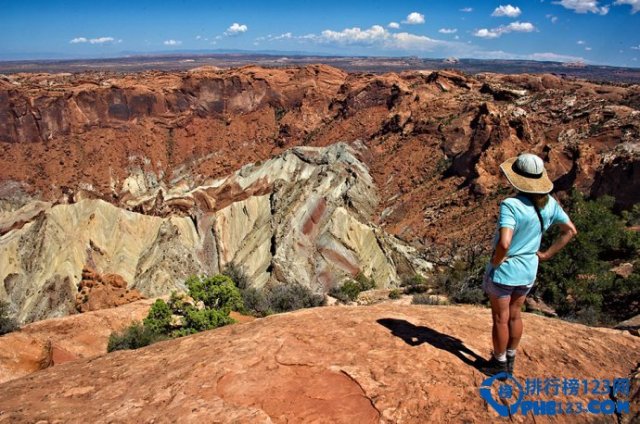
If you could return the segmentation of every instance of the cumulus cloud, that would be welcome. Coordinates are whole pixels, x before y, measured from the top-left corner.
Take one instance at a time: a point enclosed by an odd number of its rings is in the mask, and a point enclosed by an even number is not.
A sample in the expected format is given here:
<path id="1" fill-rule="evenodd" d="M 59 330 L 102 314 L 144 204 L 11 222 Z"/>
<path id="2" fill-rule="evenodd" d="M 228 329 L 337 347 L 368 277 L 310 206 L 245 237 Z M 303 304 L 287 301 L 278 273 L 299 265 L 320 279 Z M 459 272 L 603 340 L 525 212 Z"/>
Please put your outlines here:
<path id="1" fill-rule="evenodd" d="M 557 22 L 558 18 L 557 16 L 550 14 L 546 14 L 545 17 L 550 20 L 552 24 L 555 24 Z"/>
<path id="2" fill-rule="evenodd" d="M 630 5 L 632 9 L 631 13 L 635 14 L 636 13 L 640 10 L 640 0 L 617 0 L 613 3 L 616 5 Z"/>
<path id="3" fill-rule="evenodd" d="M 358 27 L 346 28 L 341 31 L 327 30 L 322 31 L 319 35 L 313 34 L 309 34 L 301 36 L 294 36 L 295 39 L 309 41 L 320 44 L 333 44 L 343 46 L 360 46 L 378 48 L 386 50 L 427 51 L 432 51 L 440 48 L 453 49 L 467 48 L 463 43 L 433 39 L 427 36 L 412 34 L 407 32 L 393 33 L 379 25 L 374 25 L 367 29 L 362 29 Z"/>
<path id="4" fill-rule="evenodd" d="M 169 46 L 176 46 L 181 44 L 183 43 L 179 40 L 170 39 L 164 41 L 163 44 Z"/>
<path id="5" fill-rule="evenodd" d="M 631 49 L 634 50 L 640 50 L 640 45 L 636 46 L 632 46 Z"/>
<path id="6" fill-rule="evenodd" d="M 476 30 L 473 34 L 476 37 L 482 38 L 489 39 L 497 38 L 505 34 L 513 32 L 532 32 L 536 30 L 535 26 L 529 22 L 521 22 L 517 21 L 511 23 L 508 25 L 495 28 L 491 29 L 484 28 Z"/>
<path id="7" fill-rule="evenodd" d="M 455 28 L 442 28 L 438 30 L 439 33 L 446 34 L 455 34 L 458 30 Z"/>
<path id="8" fill-rule="evenodd" d="M 244 33 L 248 31 L 248 26 L 244 24 L 234 23 L 232 25 L 228 27 L 224 34 L 228 36 L 232 36 L 237 35 Z"/>
<path id="9" fill-rule="evenodd" d="M 515 7 L 509 4 L 507 5 L 501 5 L 496 8 L 491 15 L 495 17 L 506 17 L 515 18 L 521 15 L 522 11 L 519 7 Z"/>
<path id="10" fill-rule="evenodd" d="M 458 10 L 460 10 L 460 11 L 465 13 L 469 13 L 473 12 L 474 9 L 471 7 L 466 7 Z"/>
<path id="11" fill-rule="evenodd" d="M 577 13 L 593 13 L 602 15 L 606 15 L 609 11 L 609 6 L 599 6 L 599 0 L 561 0 L 553 2 L 555 4 L 560 5 L 567 9 L 573 10 Z M 632 0 L 617 0 L 620 1 L 634 1 Z"/>
<path id="12" fill-rule="evenodd" d="M 585 41 L 581 40 L 578 40 L 577 43 L 578 45 L 582 45 L 586 44 Z"/>
<path id="13" fill-rule="evenodd" d="M 117 41 L 112 37 L 103 37 L 91 38 L 81 37 L 77 37 L 69 41 L 72 44 L 86 43 L 93 44 L 99 44 L 112 43 Z M 118 43 L 122 41 L 123 40 L 117 40 Z"/>
<path id="14" fill-rule="evenodd" d="M 391 22 L 386 26 L 389 28 L 394 29 L 398 29 L 400 28 L 400 24 L 396 22 Z"/>
<path id="15" fill-rule="evenodd" d="M 425 22 L 425 18 L 423 14 L 417 12 L 413 12 L 408 15 L 407 16 L 403 23 L 415 25 L 416 24 L 424 24 Z"/>

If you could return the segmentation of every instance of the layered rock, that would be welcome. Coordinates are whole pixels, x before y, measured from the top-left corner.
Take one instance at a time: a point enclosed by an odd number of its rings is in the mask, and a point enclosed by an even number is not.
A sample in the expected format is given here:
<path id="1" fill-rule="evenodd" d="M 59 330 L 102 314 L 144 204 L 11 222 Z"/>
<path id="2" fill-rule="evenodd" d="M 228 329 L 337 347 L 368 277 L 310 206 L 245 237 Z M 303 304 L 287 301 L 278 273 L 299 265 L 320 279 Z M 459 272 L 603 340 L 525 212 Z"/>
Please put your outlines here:
<path id="1" fill-rule="evenodd" d="M 481 397 L 478 389 L 486 377 L 479 369 L 490 354 L 491 338 L 491 313 L 487 308 L 382 304 L 369 307 L 331 307 L 310 309 L 272 316 L 246 324 L 234 325 L 154 345 L 134 351 L 124 351 L 63 364 L 2 384 L 0 400 L 0 422 L 74 421 L 81 422 L 243 422 L 420 423 L 499 422 L 503 420 Z M 525 329 L 514 375 L 524 387 L 526 379 L 577 379 L 598 380 L 627 377 L 637 366 L 640 338 L 615 330 L 594 328 L 524 313 Z M 540 395 L 529 395 L 528 400 L 585 401 L 593 399 L 609 401 L 608 391 L 578 396 L 545 394 L 542 387 Z M 619 416 L 620 422 L 633 422 L 639 411 L 637 377 L 633 377 L 630 396 L 618 397 L 631 400 L 630 413 Z M 584 414 L 557 414 L 553 420 L 560 423 L 591 422 L 599 416 Z M 530 422 L 532 418 L 519 412 L 511 417 L 514 422 Z"/>
<path id="2" fill-rule="evenodd" d="M 327 146 L 342 140 L 362 140 L 371 152 L 363 158 L 381 195 L 374 217 L 389 232 L 423 248 L 489 241 L 496 207 L 495 193 L 505 186 L 497 166 L 503 159 L 527 150 L 545 157 L 559 192 L 575 187 L 594 195 L 613 194 L 622 208 L 638 202 L 638 157 L 636 153 L 640 133 L 639 86 L 607 85 L 549 75 L 466 75 L 455 71 L 414 71 L 397 74 L 351 74 L 323 65 L 300 68 L 265 69 L 253 66 L 230 70 L 196 69 L 189 72 L 145 72 L 134 74 L 84 73 L 74 74 L 16 74 L 2 81 L 0 95 L 0 210 L 24 205 L 24 196 L 14 196 L 19 188 L 39 200 L 64 202 L 96 197 L 126 208 L 130 199 L 159 185 L 203 185 L 206 179 L 223 177 L 249 163 L 263 161 L 295 145 Z M 164 206 L 174 210 L 189 209 L 192 202 L 183 199 Z M 0 232 L 8 229 L 0 220 Z"/>
<path id="3" fill-rule="evenodd" d="M 420 259 L 415 250 L 371 224 L 371 216 L 377 205 L 377 191 L 367 167 L 357 158 L 358 152 L 366 153 L 366 149 L 356 143 L 355 149 L 341 143 L 325 148 L 295 148 L 263 163 L 247 165 L 232 175 L 197 186 L 182 184 L 168 187 L 161 183 L 128 194 L 126 206 L 144 213 L 132 212 L 97 199 L 85 199 L 75 203 L 50 206 L 19 227 L 9 231 L 0 239 L 0 278 L 5 284 L 0 290 L 0 298 L 9 301 L 19 320 L 27 322 L 72 312 L 85 263 L 92 263 L 97 273 L 118 274 L 133 288 L 148 296 L 167 294 L 174 290 L 184 290 L 184 279 L 191 274 L 217 273 L 232 263 L 242 268 L 254 286 L 261 287 L 267 284 L 300 283 L 320 293 L 326 292 L 346 278 L 361 272 L 373 278 L 382 288 L 399 284 L 400 276 L 429 271 L 430 264 Z M 15 220 L 24 220 L 25 209 L 34 209 L 28 205 L 15 212 Z M 5 222 L 11 222 L 10 213 L 6 213 Z"/>

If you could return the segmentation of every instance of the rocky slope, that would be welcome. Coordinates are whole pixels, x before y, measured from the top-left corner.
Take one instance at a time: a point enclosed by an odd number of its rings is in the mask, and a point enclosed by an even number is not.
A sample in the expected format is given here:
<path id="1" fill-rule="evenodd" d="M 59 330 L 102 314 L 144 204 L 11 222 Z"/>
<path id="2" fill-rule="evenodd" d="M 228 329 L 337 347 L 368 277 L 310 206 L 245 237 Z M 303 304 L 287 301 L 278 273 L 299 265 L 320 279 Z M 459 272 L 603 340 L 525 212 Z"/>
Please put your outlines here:
<path id="1" fill-rule="evenodd" d="M 82 359 L 57 366 L 0 385 L 0 422 L 254 422 L 258 423 L 305 422 L 351 423 L 355 422 L 422 423 L 495 422 L 499 416 L 480 398 L 478 389 L 485 376 L 476 369 L 490 350 L 490 310 L 473 307 L 431 307 L 382 304 L 369 307 L 325 307 L 272 316 L 246 324 L 240 324 L 154 345 L 135 351 L 123 351 L 91 359 Z M 640 339 L 622 331 L 592 328 L 525 313 L 526 328 L 515 375 L 520 380 L 550 377 L 588 379 L 623 377 L 636 367 L 639 359 Z M 561 416 L 553 422 L 590 422 L 601 417 L 585 414 L 576 416 Z M 540 417 L 514 415 L 514 422 L 540 422 Z M 637 392 L 632 405 L 632 414 L 639 414 Z M 608 399 L 607 394 L 588 398 Z M 638 390 L 638 381 L 634 381 L 632 390 Z M 633 415 L 623 416 L 629 422 Z"/>
<path id="2" fill-rule="evenodd" d="M 399 283 L 399 272 L 408 275 L 428 271 L 430 264 L 420 259 L 414 249 L 386 234 L 370 222 L 378 201 L 377 191 L 366 167 L 357 157 L 356 149 L 339 143 L 326 148 L 298 147 L 260 164 L 249 164 L 228 177 L 209 181 L 197 186 L 186 183 L 167 186 L 159 181 L 154 187 L 146 186 L 143 174 L 123 201 L 134 213 L 98 199 L 85 199 L 69 204 L 29 204 L 15 212 L 4 212 L 5 227 L 12 228 L 0 240 L 0 279 L 5 284 L 0 290 L 0 299 L 7 299 L 20 321 L 27 322 L 74 312 L 77 295 L 83 298 L 85 289 L 80 283 L 86 263 L 103 273 L 118 273 L 123 283 L 149 297 L 167 294 L 174 290 L 185 290 L 184 281 L 189 274 L 216 274 L 233 262 L 243 269 L 254 287 L 282 283 L 301 283 L 320 293 L 326 292 L 346 278 L 361 272 L 373 278 L 381 288 Z"/>
<path id="3" fill-rule="evenodd" d="M 82 314 L 41 321 L 24 326 L 18 331 L 0 337 L 0 383 L 18 378 L 36 371 L 66 362 L 84 358 L 88 358 L 103 355 L 106 351 L 109 335 L 114 331 L 119 331 L 129 325 L 132 321 L 141 320 L 146 317 L 149 308 L 153 301 L 149 299 L 131 303 L 120 307 L 89 312 Z"/>

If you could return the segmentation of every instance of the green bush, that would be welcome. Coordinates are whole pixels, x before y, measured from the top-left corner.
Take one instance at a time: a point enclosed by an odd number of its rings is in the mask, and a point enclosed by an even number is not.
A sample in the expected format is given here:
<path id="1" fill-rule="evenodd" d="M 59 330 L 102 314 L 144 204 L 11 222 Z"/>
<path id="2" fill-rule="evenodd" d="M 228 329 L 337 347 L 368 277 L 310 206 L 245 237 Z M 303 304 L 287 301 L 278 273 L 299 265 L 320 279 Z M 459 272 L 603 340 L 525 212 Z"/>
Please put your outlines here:
<path id="1" fill-rule="evenodd" d="M 305 308 L 321 306 L 324 301 L 324 296 L 315 294 L 308 288 L 295 283 L 277 285 L 268 290 L 267 297 L 270 309 L 277 313 L 286 312 Z"/>
<path id="2" fill-rule="evenodd" d="M 346 280 L 341 286 L 333 288 L 330 292 L 332 296 L 343 302 L 355 301 L 361 292 L 375 288 L 376 284 L 374 280 L 366 277 L 363 273 L 359 273 L 354 280 Z"/>
<path id="3" fill-rule="evenodd" d="M 239 310 L 243 308 L 242 298 L 240 292 L 232 280 L 227 275 L 217 275 L 213 276 L 190 276 L 185 283 L 189 290 L 189 294 L 194 300 L 203 302 L 206 307 L 216 309 L 220 309 L 224 311 L 228 314 L 231 310 Z"/>
<path id="4" fill-rule="evenodd" d="M 388 297 L 395 300 L 400 298 L 402 293 L 402 291 L 398 289 L 394 289 L 390 291 Z"/>
<path id="5" fill-rule="evenodd" d="M 165 339 L 168 337 L 154 331 L 138 322 L 135 322 L 120 332 L 115 332 L 110 335 L 108 342 L 107 351 L 112 352 L 117 350 L 134 349 L 140 348 Z"/>
<path id="6" fill-rule="evenodd" d="M 178 330 L 176 330 L 175 335 L 179 336 L 191 334 L 212 329 L 233 323 L 235 321 L 227 314 L 221 310 L 205 308 L 200 310 L 193 308 L 188 308 L 184 316 L 184 325 Z"/>
<path id="7" fill-rule="evenodd" d="M 171 310 L 165 301 L 161 299 L 157 299 L 151 307 L 147 316 L 143 321 L 144 327 L 152 332 L 160 334 L 169 334 L 172 312 Z"/>
<path id="8" fill-rule="evenodd" d="M 15 319 L 11 318 L 9 314 L 9 304 L 5 302 L 0 301 L 0 335 L 6 334 L 14 331 L 18 329 L 19 327 Z"/>
<path id="9" fill-rule="evenodd" d="M 217 275 L 212 277 L 202 276 L 192 276 L 187 279 L 186 284 L 189 289 L 189 295 L 172 293 L 168 303 L 161 299 L 155 301 L 143 323 L 135 323 L 120 333 L 115 333 L 110 336 L 108 350 L 135 349 L 163 339 L 179 337 L 223 326 L 235 322 L 229 315 L 231 310 L 238 310 L 243 308 L 242 298 L 239 290 L 228 276 Z"/>
<path id="10" fill-rule="evenodd" d="M 429 289 L 428 282 L 422 275 L 416 274 L 415 275 L 402 281 L 401 285 L 405 290 L 406 294 L 420 293 L 424 293 Z"/>
<path id="11" fill-rule="evenodd" d="M 571 243 L 551 260 L 540 264 L 535 294 L 555 309 L 560 317 L 577 321 L 587 324 L 609 324 L 629 318 L 640 313 L 640 285 L 638 285 L 638 265 L 635 266 L 635 272 L 627 280 L 611 272 L 614 263 L 637 261 L 640 247 L 640 235 L 626 229 L 626 225 L 634 223 L 640 210 L 636 207 L 620 216 L 614 213 L 614 199 L 606 196 L 593 200 L 587 200 L 578 191 L 573 191 L 564 206 L 578 230 L 578 234 Z M 543 241 L 542 249 L 546 249 L 558 234 L 558 229 L 552 229 Z"/>

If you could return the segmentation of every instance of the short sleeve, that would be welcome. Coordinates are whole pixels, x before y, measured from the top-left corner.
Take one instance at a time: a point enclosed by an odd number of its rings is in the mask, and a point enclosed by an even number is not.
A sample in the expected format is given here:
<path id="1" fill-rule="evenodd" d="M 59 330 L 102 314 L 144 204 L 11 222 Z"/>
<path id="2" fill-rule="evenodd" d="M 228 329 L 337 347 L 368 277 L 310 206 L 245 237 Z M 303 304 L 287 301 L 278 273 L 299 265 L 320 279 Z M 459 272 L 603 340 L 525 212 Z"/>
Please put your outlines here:
<path id="1" fill-rule="evenodd" d="M 553 216 L 552 214 L 550 225 L 559 224 L 565 224 L 571 221 L 570 220 L 570 219 L 566 213 L 557 201 L 554 201 L 554 203 Z"/>
<path id="2" fill-rule="evenodd" d="M 516 220 L 514 211 L 511 205 L 504 201 L 500 205 L 498 221 L 498 228 L 506 228 L 515 229 L 516 224 Z"/>

